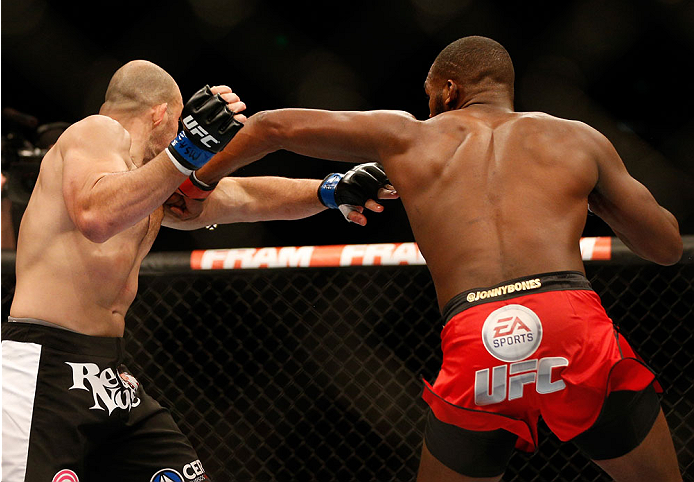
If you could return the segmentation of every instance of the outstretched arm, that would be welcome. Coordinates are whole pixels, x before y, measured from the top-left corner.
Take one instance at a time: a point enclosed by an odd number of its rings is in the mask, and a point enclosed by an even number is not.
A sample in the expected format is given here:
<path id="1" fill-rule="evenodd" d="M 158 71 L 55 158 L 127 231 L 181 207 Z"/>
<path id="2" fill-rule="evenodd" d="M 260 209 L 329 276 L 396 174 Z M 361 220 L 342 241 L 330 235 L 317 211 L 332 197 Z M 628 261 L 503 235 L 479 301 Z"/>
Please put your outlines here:
<path id="1" fill-rule="evenodd" d="M 221 180 L 209 197 L 203 202 L 183 198 L 179 195 L 172 196 L 165 206 L 164 226 L 185 230 L 191 230 L 214 224 L 220 224 L 274 220 L 288 220 L 304 218 L 313 215 L 326 209 L 319 201 L 316 194 L 320 180 L 292 179 L 270 176 L 239 178 L 227 177 Z M 186 216 L 186 202 L 192 204 L 194 210 L 198 204 L 201 212 L 193 219 L 180 219 L 180 216 Z"/>
<path id="2" fill-rule="evenodd" d="M 407 151 L 416 137 L 411 131 L 420 123 L 411 115 L 401 111 L 333 111 L 306 109 L 282 109 L 260 112 L 248 118 L 243 128 L 230 143 L 205 166 L 196 172 L 197 178 L 208 184 L 212 184 L 232 172 L 273 152 L 283 149 L 310 157 L 355 163 L 380 162 L 385 158 Z"/>
<path id="3" fill-rule="evenodd" d="M 607 139 L 600 135 L 596 142 L 599 151 L 597 155 L 599 176 L 597 184 L 589 197 L 589 206 L 592 212 L 602 218 L 631 250 L 642 258 L 664 265 L 670 265 L 679 261 L 684 250 L 677 220 L 669 211 L 659 205 L 648 189 L 629 174 L 621 159 L 612 145 Z"/>
<path id="4" fill-rule="evenodd" d="M 201 202 L 175 194 L 165 204 L 164 226 L 182 230 L 193 230 L 213 224 L 223 224 L 241 222 L 251 222 L 275 220 L 294 220 L 311 216 L 327 209 L 318 199 L 318 188 L 322 181 L 310 179 L 294 179 L 266 176 L 258 177 L 223 178 L 205 201 Z M 366 225 L 366 217 L 359 210 L 353 210 L 348 215 L 348 220 L 361 225 Z M 383 210 L 383 206 L 370 199 L 365 205 L 369 209 L 378 213 Z M 381 198 L 394 198 L 398 195 L 383 191 Z"/>

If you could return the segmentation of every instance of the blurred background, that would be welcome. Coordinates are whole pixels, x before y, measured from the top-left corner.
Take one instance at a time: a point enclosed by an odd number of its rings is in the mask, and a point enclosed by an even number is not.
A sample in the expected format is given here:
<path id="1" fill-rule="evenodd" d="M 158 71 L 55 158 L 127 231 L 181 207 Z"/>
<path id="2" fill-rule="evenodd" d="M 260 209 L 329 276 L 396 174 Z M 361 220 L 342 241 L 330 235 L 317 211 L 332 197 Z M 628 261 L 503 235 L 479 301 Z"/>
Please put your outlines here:
<path id="1" fill-rule="evenodd" d="M 466 35 L 486 35 L 504 44 L 514 60 L 517 74 L 516 110 L 537 110 L 591 124 L 611 139 L 633 176 L 646 185 L 660 202 L 677 216 L 684 234 L 694 233 L 694 126 L 690 71 L 694 55 L 694 2 L 690 0 L 602 0 L 547 2 L 428 0 L 325 2 L 272 2 L 260 0 L 196 0 L 93 2 L 87 9 L 83 3 L 38 0 L 2 1 L 2 135 L 3 217 L 17 226 L 43 154 L 66 125 L 98 111 L 110 76 L 127 60 L 148 59 L 165 68 L 178 82 L 185 99 L 204 84 L 228 84 L 247 103 L 249 114 L 269 108 L 296 107 L 356 110 L 401 108 L 424 120 L 429 115 L 422 85 L 434 57 L 450 42 Z M 366 228 L 346 223 L 337 211 L 326 212 L 302 221 L 253 223 L 220 226 L 213 231 L 177 232 L 163 227 L 153 251 L 182 251 L 191 249 L 413 241 L 407 218 L 399 201 L 388 201 L 384 214 L 372 215 Z M 345 164 L 310 159 L 281 151 L 239 171 L 236 175 L 275 175 L 318 178 L 350 167 Z M 608 228 L 597 218 L 589 217 L 584 236 L 611 234 Z"/>
<path id="2" fill-rule="evenodd" d="M 424 120 L 429 113 L 423 83 L 432 61 L 445 46 L 464 35 L 486 35 L 504 44 L 514 60 L 517 74 L 516 109 L 543 112 L 592 124 L 612 141 L 632 175 L 648 187 L 659 202 L 677 216 L 683 234 L 694 234 L 694 127 L 691 67 L 694 59 L 694 0 L 593 0 L 577 1 L 425 0 L 325 2 L 275 2 L 260 0 L 195 0 L 92 2 L 5 0 L 0 3 L 2 30 L 2 222 L 10 222 L 1 246 L 10 248 L 44 154 L 66 126 L 98 111 L 110 77 L 126 61 L 145 58 L 164 67 L 178 82 L 185 100 L 203 85 L 228 84 L 248 104 L 248 115 L 268 108 L 297 107 L 356 110 L 401 108 Z M 419 374 L 432 381 L 440 365 L 438 332 L 430 321 L 438 318 L 431 279 L 423 266 L 176 273 L 145 262 L 138 296 L 130 311 L 126 337 L 133 362 L 128 364 L 192 439 L 209 473 L 223 474 L 219 480 L 412 480 L 416 472 L 425 412 Z M 682 470 L 693 468 L 692 335 L 692 260 L 667 268 L 621 259 L 612 263 L 588 262 L 588 276 L 620 329 L 655 369 L 666 389 L 663 405 L 675 438 Z M 184 233 L 163 227 L 152 251 L 414 241 L 400 201 L 387 201 L 385 213 L 371 215 L 366 228 L 347 223 L 336 210 L 298 221 L 236 224 Z M 541 425 L 541 447 L 538 455 L 515 454 L 504 480 L 607 480 L 570 444 L 561 445 Z M 318 178 L 351 167 L 279 151 L 234 174 L 243 176 L 266 175 Z M 7 312 L 14 292 L 14 271 L 3 266 L 2 311 Z M 611 235 L 609 228 L 595 216 L 588 216 L 584 236 Z"/>

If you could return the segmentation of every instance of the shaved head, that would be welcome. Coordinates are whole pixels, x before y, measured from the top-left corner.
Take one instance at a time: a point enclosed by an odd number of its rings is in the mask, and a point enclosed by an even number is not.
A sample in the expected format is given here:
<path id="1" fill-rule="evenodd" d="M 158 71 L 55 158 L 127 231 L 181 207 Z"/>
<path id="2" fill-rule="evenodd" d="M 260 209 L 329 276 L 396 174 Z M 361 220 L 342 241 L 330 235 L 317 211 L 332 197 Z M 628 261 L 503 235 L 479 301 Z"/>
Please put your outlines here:
<path id="1" fill-rule="evenodd" d="M 490 80 L 494 82 L 508 86 L 512 92 L 514 83 L 515 74 L 511 59 L 505 48 L 497 42 L 489 38 L 478 36 L 470 36 L 454 41 L 441 51 L 435 60 L 430 71 L 430 77 L 441 80 L 451 79 L 462 85 L 474 85 Z"/>
<path id="2" fill-rule="evenodd" d="M 134 112 L 152 107 L 164 103 L 173 104 L 182 102 L 179 89 L 174 79 L 162 68 L 151 62 L 143 60 L 136 60 L 127 63 L 115 72 L 107 89 L 103 108 L 108 110 L 114 109 Z"/>

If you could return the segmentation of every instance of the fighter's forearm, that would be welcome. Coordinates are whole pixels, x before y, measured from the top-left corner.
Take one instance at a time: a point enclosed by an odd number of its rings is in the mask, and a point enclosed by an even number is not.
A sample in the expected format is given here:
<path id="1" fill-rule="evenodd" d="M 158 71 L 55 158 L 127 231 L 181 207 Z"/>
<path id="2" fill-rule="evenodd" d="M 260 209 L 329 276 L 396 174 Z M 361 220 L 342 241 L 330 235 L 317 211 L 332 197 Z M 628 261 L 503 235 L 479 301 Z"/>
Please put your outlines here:
<path id="1" fill-rule="evenodd" d="M 671 265 L 677 263 L 681 258 L 683 251 L 683 242 L 679 230 L 679 225 L 674 215 L 664 208 L 660 207 L 662 214 L 657 231 L 657 235 L 646 236 L 642 233 L 630 233 L 628 229 L 622 230 L 619 228 L 613 230 L 619 239 L 631 250 L 639 256 L 647 260 L 663 265 Z"/>
<path id="2" fill-rule="evenodd" d="M 196 177 L 205 184 L 212 185 L 242 167 L 262 158 L 268 154 L 280 149 L 280 145 L 271 128 L 263 124 L 263 112 L 249 118 L 239 132 L 227 145 L 223 151 L 217 154 L 204 166 L 196 172 Z"/>
<path id="3" fill-rule="evenodd" d="M 214 222 L 218 223 L 241 222 L 249 222 L 273 220 L 291 220 L 304 218 L 319 213 L 327 208 L 319 201 L 317 193 L 321 181 L 313 179 L 294 179 L 268 176 L 264 177 L 232 178 L 223 179 L 215 190 L 215 197 L 210 199 L 214 203 L 213 210 Z"/>
<path id="4" fill-rule="evenodd" d="M 611 202 L 603 197 L 594 194 L 589 198 L 591 210 L 606 222 L 621 241 L 633 252 L 644 259 L 663 265 L 670 265 L 678 262 L 682 254 L 683 246 L 678 223 L 674 215 L 664 208 L 656 203 L 649 194 L 648 198 L 653 210 L 648 214 L 642 214 L 636 219 L 625 219 L 623 214 L 619 213 Z"/>
<path id="5" fill-rule="evenodd" d="M 272 152 L 282 149 L 315 158 L 353 163 L 378 162 L 396 152 L 402 153 L 410 147 L 412 135 L 410 131 L 418 122 L 407 112 L 393 111 L 374 111 L 366 112 L 305 109 L 281 109 L 257 113 L 249 118 L 242 129 L 223 151 L 195 174 L 200 181 L 211 184 L 241 167 L 257 160 Z"/>
<path id="6" fill-rule="evenodd" d="M 90 191 L 89 197 L 82 200 L 81 205 L 73 208 L 76 224 L 87 238 L 95 242 L 102 242 L 139 222 L 161 206 L 186 177 L 168 160 L 167 153 L 163 152 L 142 167 L 131 171 L 107 174 L 98 179 Z"/>
<path id="7" fill-rule="evenodd" d="M 221 180 L 213 192 L 204 202 L 202 213 L 197 217 L 187 220 L 181 220 L 169 215 L 164 223 L 166 226 L 184 230 L 196 229 L 213 224 L 228 224 L 240 222 L 252 222 L 278 220 L 295 220 L 315 215 L 327 208 L 318 200 L 317 192 L 321 181 L 312 179 L 294 179 L 267 176 L 242 178 L 236 177 L 228 177 Z"/>

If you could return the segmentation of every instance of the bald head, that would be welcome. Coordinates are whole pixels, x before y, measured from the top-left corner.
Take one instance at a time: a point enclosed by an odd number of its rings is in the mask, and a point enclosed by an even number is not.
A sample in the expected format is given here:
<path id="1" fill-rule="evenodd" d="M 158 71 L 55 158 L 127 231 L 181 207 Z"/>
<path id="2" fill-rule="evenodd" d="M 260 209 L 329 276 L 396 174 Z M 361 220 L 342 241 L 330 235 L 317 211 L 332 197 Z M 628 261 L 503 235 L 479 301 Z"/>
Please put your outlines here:
<path id="1" fill-rule="evenodd" d="M 174 79 L 162 68 L 151 62 L 143 60 L 136 60 L 127 63 L 115 72 L 109 84 L 105 97 L 105 101 L 102 110 L 114 110 L 136 112 L 164 103 L 172 104 L 181 101 L 180 91 Z"/>
<path id="2" fill-rule="evenodd" d="M 430 77 L 443 80 L 450 79 L 462 85 L 471 86 L 490 81 L 507 87 L 513 92 L 515 74 L 511 59 L 505 48 L 497 42 L 489 38 L 478 36 L 471 36 L 462 38 L 453 42 L 443 49 L 434 62 L 429 73 Z"/>

